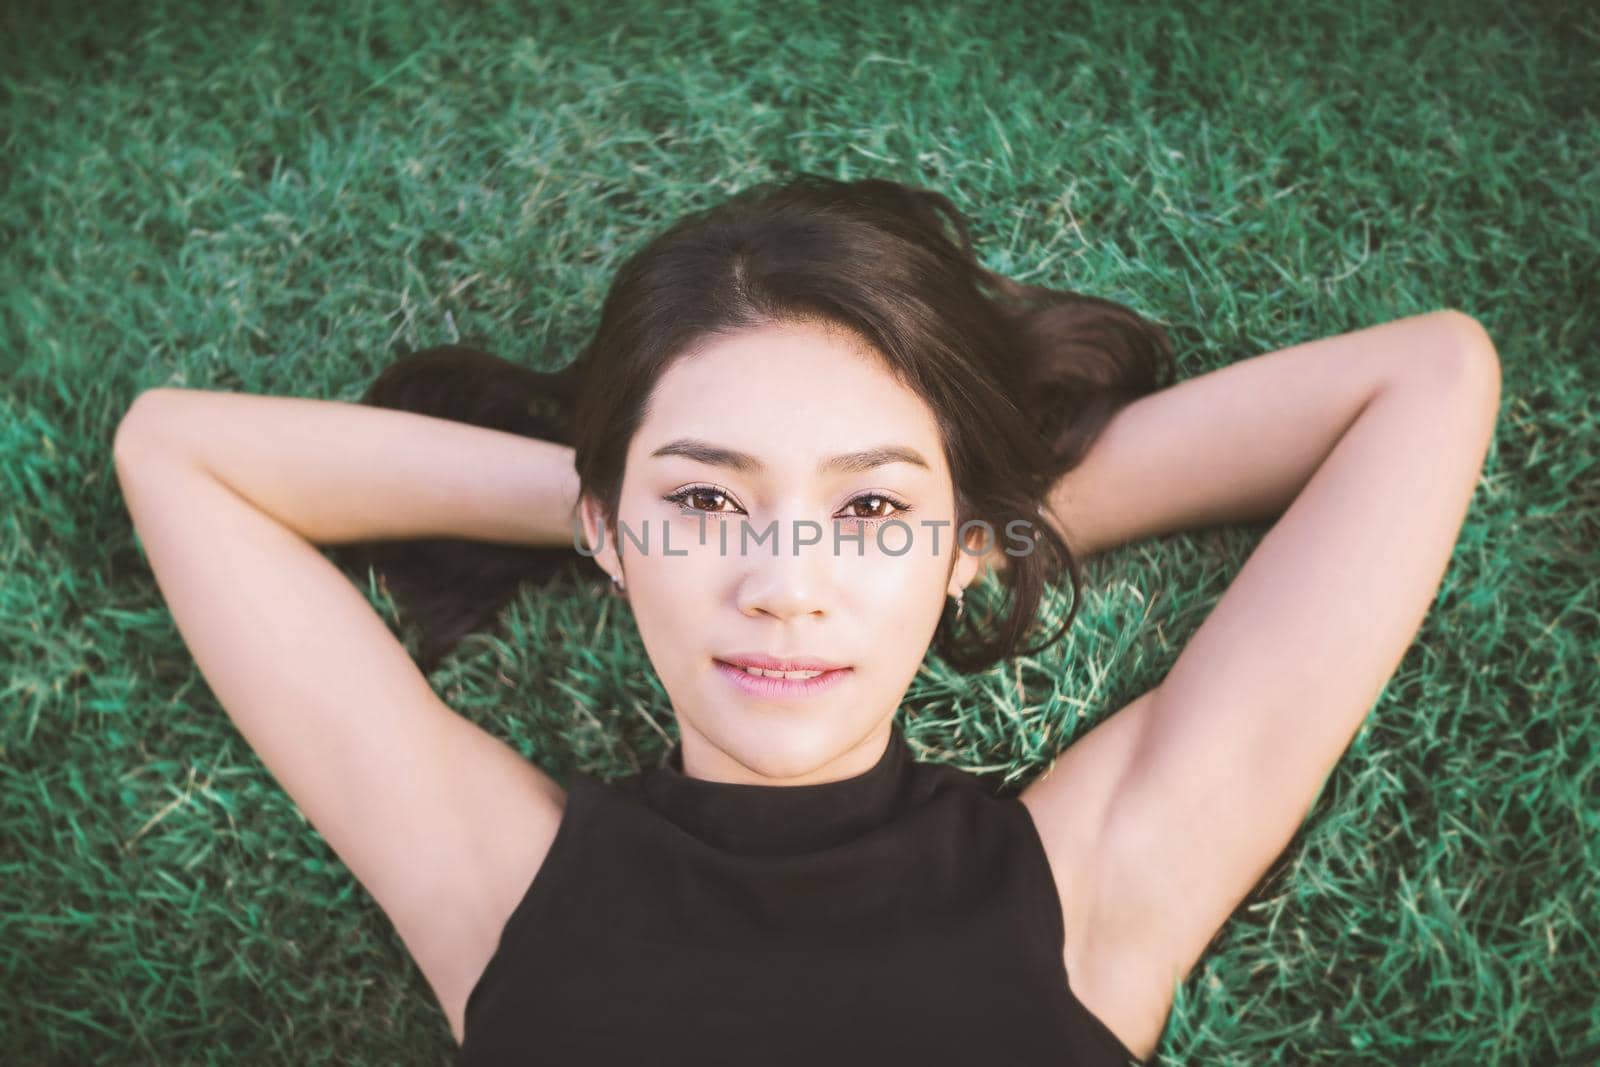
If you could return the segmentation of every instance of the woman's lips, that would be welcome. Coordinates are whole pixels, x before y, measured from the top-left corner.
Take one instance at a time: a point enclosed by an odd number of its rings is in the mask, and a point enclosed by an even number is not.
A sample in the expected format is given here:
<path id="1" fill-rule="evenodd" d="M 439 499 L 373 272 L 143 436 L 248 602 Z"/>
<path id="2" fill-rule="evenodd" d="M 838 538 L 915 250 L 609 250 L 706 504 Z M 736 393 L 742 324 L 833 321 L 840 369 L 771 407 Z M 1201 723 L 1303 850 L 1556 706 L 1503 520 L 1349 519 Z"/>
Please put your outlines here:
<path id="1" fill-rule="evenodd" d="M 720 660 L 713 660 L 718 672 L 743 693 L 757 698 L 768 699 L 791 699 L 812 697 L 835 687 L 853 671 L 847 667 L 826 671 L 808 679 L 792 679 L 758 676 Z"/>

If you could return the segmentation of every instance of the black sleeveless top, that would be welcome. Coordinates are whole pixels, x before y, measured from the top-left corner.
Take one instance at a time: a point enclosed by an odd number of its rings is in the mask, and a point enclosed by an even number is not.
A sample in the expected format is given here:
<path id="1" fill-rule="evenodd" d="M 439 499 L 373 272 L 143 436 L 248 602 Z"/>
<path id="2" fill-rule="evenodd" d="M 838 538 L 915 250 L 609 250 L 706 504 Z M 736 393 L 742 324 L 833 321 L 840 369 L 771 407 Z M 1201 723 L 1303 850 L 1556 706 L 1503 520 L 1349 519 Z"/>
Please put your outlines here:
<path id="1" fill-rule="evenodd" d="M 607 783 L 579 771 L 572 775 L 562 819 L 549 851 L 467 1001 L 457 1067 L 496 1065 L 753 1065 L 757 1067 L 879 1065 L 1005 1064 L 1009 1067 L 1122 1067 L 1138 1059 L 1071 992 L 1063 960 L 1064 930 L 1059 898 L 1032 817 L 1017 798 L 992 795 L 976 777 L 955 768 L 915 761 L 897 722 L 881 760 L 855 777 L 812 785 L 772 786 L 715 782 L 684 775 L 680 741 L 661 766 Z"/>

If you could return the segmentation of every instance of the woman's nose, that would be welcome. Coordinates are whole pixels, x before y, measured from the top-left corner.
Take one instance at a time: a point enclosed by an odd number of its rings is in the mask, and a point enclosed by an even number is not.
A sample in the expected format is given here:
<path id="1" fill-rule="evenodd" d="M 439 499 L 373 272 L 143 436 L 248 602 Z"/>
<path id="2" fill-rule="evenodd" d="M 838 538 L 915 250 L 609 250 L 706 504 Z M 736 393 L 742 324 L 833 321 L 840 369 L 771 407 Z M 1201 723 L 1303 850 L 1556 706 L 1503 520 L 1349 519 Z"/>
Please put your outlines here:
<path id="1" fill-rule="evenodd" d="M 833 593 L 833 569 L 832 548 L 826 531 L 817 529 L 818 523 L 801 523 L 780 528 L 780 534 L 756 547 L 752 544 L 741 556 L 743 566 L 738 591 L 738 605 L 741 613 L 761 612 L 783 618 L 793 617 L 827 610 Z"/>

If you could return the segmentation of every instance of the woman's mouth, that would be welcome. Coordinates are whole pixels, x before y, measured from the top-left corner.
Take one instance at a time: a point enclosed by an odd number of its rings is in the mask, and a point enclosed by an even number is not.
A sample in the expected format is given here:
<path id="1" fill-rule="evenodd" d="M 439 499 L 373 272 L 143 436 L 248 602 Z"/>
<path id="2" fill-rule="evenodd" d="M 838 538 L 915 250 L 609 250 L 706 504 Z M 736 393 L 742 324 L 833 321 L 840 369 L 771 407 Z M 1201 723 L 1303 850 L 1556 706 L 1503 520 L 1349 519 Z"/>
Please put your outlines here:
<path id="1" fill-rule="evenodd" d="M 832 688 L 852 672 L 849 667 L 820 671 L 795 671 L 783 672 L 748 669 L 720 660 L 713 660 L 718 672 L 740 691 L 753 697 L 769 699 L 788 699 L 812 696 Z"/>

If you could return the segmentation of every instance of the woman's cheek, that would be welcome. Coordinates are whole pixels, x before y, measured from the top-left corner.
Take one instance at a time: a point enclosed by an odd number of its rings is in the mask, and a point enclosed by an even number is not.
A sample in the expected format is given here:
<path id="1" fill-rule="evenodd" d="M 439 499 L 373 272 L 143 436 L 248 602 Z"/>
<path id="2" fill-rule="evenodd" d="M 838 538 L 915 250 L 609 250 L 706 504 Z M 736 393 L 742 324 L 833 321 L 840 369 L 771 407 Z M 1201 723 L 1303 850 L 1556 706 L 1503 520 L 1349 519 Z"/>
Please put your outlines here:
<path id="1" fill-rule="evenodd" d="M 851 551 L 840 560 L 841 574 L 848 583 L 853 599 L 879 614 L 903 617 L 905 612 L 913 611 L 926 596 L 926 588 L 943 574 L 942 564 L 938 559 L 924 558 L 908 553 L 898 556 L 871 552 L 859 558 Z"/>

